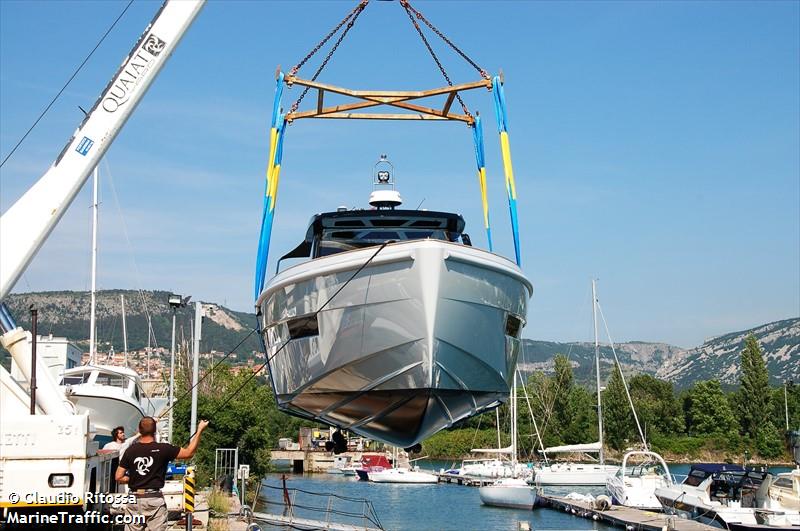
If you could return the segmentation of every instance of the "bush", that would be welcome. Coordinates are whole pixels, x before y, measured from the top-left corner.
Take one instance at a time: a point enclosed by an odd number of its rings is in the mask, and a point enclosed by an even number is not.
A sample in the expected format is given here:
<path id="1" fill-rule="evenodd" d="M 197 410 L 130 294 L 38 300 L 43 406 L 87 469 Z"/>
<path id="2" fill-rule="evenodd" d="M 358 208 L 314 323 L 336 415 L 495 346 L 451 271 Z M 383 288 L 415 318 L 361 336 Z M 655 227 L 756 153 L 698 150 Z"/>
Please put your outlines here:
<path id="1" fill-rule="evenodd" d="M 217 489 L 213 489 L 208 493 L 207 502 L 209 511 L 221 515 L 226 515 L 230 510 L 230 500 L 227 494 Z"/>
<path id="2" fill-rule="evenodd" d="M 652 447 L 654 451 L 661 453 L 669 453 L 689 456 L 693 456 L 698 454 L 704 446 L 706 442 L 705 438 L 688 436 L 674 436 L 658 435 L 654 434 L 652 438 Z"/>

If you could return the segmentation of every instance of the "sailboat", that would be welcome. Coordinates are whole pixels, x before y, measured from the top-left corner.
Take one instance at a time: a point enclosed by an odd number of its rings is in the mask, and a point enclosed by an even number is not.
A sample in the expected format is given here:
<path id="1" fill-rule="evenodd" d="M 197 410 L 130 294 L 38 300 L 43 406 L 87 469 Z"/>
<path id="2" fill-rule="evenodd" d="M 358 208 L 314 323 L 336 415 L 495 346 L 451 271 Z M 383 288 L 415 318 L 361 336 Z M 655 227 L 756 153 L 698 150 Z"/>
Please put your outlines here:
<path id="1" fill-rule="evenodd" d="M 513 261 L 472 246 L 462 215 L 445 212 L 399 209 L 403 201 L 395 188 L 392 165 L 383 155 L 373 169 L 373 191 L 370 197 L 371 210 L 342 209 L 313 216 L 304 241 L 283 257 L 308 259 L 273 276 L 263 288 L 256 304 L 273 386 L 279 407 L 295 415 L 318 420 L 394 446 L 409 448 L 442 429 L 506 401 L 519 350 L 532 285 Z"/>
<path id="2" fill-rule="evenodd" d="M 606 485 L 606 480 L 608 476 L 616 474 L 620 467 L 613 465 L 606 465 L 604 459 L 602 405 L 600 379 L 600 355 L 598 331 L 596 281 L 592 279 L 592 311 L 594 335 L 594 342 L 597 400 L 597 409 L 599 441 L 595 443 L 567 445 L 546 448 L 539 451 L 544 455 L 561 453 L 565 454 L 586 453 L 597 453 L 599 457 L 598 463 L 577 463 L 567 462 L 563 463 L 541 464 L 534 468 L 534 480 L 536 485 Z"/>
<path id="3" fill-rule="evenodd" d="M 479 494 L 481 502 L 485 505 L 511 508 L 532 509 L 536 503 L 537 493 L 528 483 L 525 477 L 518 473 L 517 450 L 517 417 L 516 413 L 517 407 L 516 401 L 517 395 L 517 380 L 515 372 L 511 393 L 510 404 L 511 428 L 511 444 L 510 448 L 511 462 L 511 467 L 514 472 L 511 477 L 498 479 L 494 484 L 479 487 Z"/>
<path id="4" fill-rule="evenodd" d="M 416 466 L 412 467 L 407 454 L 404 452 L 401 454 L 398 448 L 395 447 L 393 460 L 394 466 L 369 473 L 368 480 L 374 483 L 391 483 L 414 484 L 430 484 L 438 482 L 438 476 L 428 472 L 423 472 Z"/>

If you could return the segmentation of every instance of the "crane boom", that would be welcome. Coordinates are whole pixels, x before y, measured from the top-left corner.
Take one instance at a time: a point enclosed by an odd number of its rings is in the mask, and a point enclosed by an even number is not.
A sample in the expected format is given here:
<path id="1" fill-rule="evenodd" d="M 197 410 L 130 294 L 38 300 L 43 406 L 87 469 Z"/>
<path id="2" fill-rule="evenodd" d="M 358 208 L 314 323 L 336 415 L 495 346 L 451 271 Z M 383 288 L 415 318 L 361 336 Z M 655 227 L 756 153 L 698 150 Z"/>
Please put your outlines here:
<path id="1" fill-rule="evenodd" d="M 105 153 L 204 5 L 205 0 L 167 0 L 158 11 L 118 70 L 54 162 L 41 178 L 0 217 L 0 301 L 8 294 L 68 208 L 94 168 Z"/>

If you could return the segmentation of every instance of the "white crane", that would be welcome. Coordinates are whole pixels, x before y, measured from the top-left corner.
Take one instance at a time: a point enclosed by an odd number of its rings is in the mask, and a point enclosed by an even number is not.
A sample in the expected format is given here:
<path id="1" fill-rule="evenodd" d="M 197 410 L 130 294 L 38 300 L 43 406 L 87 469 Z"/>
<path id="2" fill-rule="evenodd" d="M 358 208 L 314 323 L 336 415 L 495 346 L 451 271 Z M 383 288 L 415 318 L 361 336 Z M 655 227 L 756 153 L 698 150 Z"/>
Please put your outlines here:
<path id="1" fill-rule="evenodd" d="M 30 263 L 116 137 L 204 5 L 205 0 L 167 0 L 147 27 L 84 119 L 45 174 L 0 217 L 0 333 L 0 341 L 11 353 L 26 379 L 30 379 L 30 349 L 26 332 L 17 327 L 9 311 L 2 302 Z M 54 407 L 55 396 L 41 387 L 50 387 L 50 382 L 41 382 L 37 400 L 49 401 L 50 408 L 40 405 L 45 412 Z"/>

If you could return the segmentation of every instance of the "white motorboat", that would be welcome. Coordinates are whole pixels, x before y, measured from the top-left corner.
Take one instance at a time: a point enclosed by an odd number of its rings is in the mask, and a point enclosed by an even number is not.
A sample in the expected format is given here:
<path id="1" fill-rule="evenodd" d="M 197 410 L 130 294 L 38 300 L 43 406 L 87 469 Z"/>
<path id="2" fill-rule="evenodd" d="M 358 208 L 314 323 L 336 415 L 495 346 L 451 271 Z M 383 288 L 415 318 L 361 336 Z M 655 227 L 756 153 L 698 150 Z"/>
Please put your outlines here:
<path id="1" fill-rule="evenodd" d="M 646 510 L 661 511 L 661 505 L 655 495 L 655 488 L 672 487 L 673 481 L 668 466 L 660 455 L 654 452 L 646 451 L 632 451 L 625 454 L 621 466 L 615 475 L 608 476 L 606 486 L 614 504 Z M 637 464 L 631 463 L 631 458 L 639 460 Z"/>
<path id="2" fill-rule="evenodd" d="M 507 400 L 532 286 L 516 264 L 496 254 L 472 247 L 461 215 L 443 212 L 394 209 L 402 203 L 388 170 L 377 171 L 371 202 L 375 210 L 341 210 L 313 216 L 304 242 L 282 258 L 311 258 L 278 273 L 266 284 L 257 301 L 259 325 L 266 350 L 270 377 L 279 407 L 288 413 L 334 425 L 379 441 L 407 448 L 456 422 L 495 407 Z"/>
<path id="3" fill-rule="evenodd" d="M 327 472 L 325 473 L 332 474 L 344 475 L 344 470 L 351 466 L 351 456 L 335 455 L 333 465 L 325 471 Z M 353 469 L 352 475 L 355 475 L 355 469 Z"/>
<path id="4" fill-rule="evenodd" d="M 732 464 L 697 464 L 692 466 L 686 479 L 680 484 L 655 489 L 655 495 L 666 512 L 732 531 L 763 529 L 800 529 L 800 511 L 781 507 L 771 509 L 768 492 L 772 477 L 767 472 Z"/>
<path id="5" fill-rule="evenodd" d="M 129 436 L 138 431 L 138 423 L 146 414 L 141 402 L 141 391 L 140 378 L 136 372 L 125 367 L 102 365 L 86 365 L 64 370 L 60 384 L 67 398 L 73 403 L 80 414 L 88 413 L 98 435 L 110 438 L 112 428 L 122 425 Z"/>
<path id="6" fill-rule="evenodd" d="M 360 464 L 350 465 L 342 468 L 342 475 L 349 477 L 353 477 L 357 476 L 357 471 L 362 468 L 362 465 Z"/>
<path id="7" fill-rule="evenodd" d="M 782 473 L 776 475 L 768 490 L 769 502 L 769 508 L 779 510 L 787 509 L 788 510 L 800 511 L 800 468 L 796 468 L 790 472 Z"/>
<path id="8" fill-rule="evenodd" d="M 421 471 L 417 469 L 403 468 L 392 468 L 379 471 L 370 471 L 368 477 L 370 482 L 379 483 L 395 483 L 418 484 L 430 484 L 438 482 L 438 476 L 431 473 Z"/>

